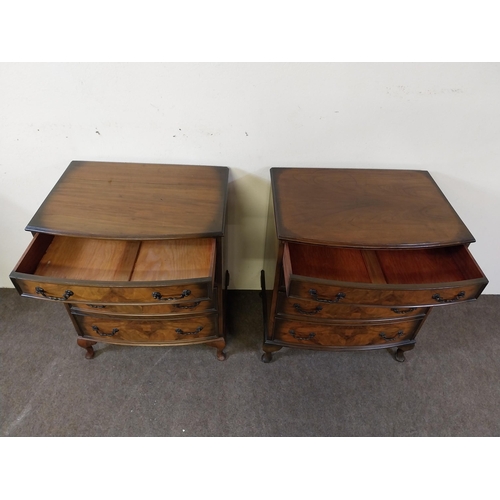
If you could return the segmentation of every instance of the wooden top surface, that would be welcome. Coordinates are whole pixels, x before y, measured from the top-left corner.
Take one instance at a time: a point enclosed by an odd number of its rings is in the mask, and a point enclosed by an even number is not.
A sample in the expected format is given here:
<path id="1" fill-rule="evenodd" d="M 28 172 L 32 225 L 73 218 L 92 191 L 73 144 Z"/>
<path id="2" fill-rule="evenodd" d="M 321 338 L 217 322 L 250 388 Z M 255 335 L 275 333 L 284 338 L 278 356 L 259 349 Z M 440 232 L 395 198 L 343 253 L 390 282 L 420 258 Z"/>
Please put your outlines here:
<path id="1" fill-rule="evenodd" d="M 475 240 L 427 171 L 370 169 L 286 168 L 271 168 L 271 175 L 277 234 L 279 239 L 336 246 L 372 248 L 405 248 L 443 246 L 469 243 Z"/>
<path id="2" fill-rule="evenodd" d="M 203 236 L 207 237 L 220 236 L 224 231 L 228 175 L 228 167 L 101 162 L 73 161 L 68 167 L 27 226 L 26 230 L 45 233 L 116 239 L 167 239 Z"/>

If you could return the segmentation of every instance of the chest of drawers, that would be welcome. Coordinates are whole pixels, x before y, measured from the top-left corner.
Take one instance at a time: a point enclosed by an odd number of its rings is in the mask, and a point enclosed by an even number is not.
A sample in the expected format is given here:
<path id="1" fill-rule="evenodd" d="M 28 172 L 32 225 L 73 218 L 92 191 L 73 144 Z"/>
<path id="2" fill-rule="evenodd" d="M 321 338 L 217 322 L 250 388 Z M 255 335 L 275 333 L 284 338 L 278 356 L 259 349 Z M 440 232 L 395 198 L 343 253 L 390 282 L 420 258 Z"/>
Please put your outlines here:
<path id="1" fill-rule="evenodd" d="M 10 276 L 21 296 L 63 302 L 77 333 L 77 343 L 86 350 L 86 358 L 94 357 L 93 345 L 99 342 L 118 344 L 152 346 L 204 343 L 216 348 L 218 360 L 225 360 L 224 302 L 229 276 L 224 263 L 224 237 L 228 169 L 223 167 L 75 161 L 71 163 L 26 228 L 33 233 L 33 239 Z"/>
<path id="2" fill-rule="evenodd" d="M 414 347 L 417 334 L 433 308 L 477 299 L 488 282 L 467 247 L 474 239 L 428 173 L 424 171 L 392 170 L 290 168 L 272 168 L 271 173 L 271 221 L 268 237 L 268 258 L 276 262 L 271 292 L 266 291 L 266 273 L 262 271 L 261 277 L 264 317 L 263 362 L 271 361 L 272 353 L 285 346 L 315 349 L 344 350 L 394 348 L 396 361 L 405 361 L 404 352 Z"/>

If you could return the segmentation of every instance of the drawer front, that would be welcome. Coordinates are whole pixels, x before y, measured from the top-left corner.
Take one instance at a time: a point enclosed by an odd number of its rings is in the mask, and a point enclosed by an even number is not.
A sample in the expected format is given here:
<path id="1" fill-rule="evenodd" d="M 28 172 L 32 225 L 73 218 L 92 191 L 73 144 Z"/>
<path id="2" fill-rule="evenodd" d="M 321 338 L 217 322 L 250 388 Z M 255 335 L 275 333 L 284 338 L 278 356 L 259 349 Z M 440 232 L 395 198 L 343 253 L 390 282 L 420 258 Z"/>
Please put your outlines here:
<path id="1" fill-rule="evenodd" d="M 174 284 L 134 283 L 80 283 L 53 279 L 49 280 L 28 278 L 17 273 L 12 273 L 11 278 L 15 286 L 22 295 L 37 298 L 57 301 L 72 302 L 84 302 L 110 304 L 117 303 L 156 304 L 192 302 L 198 300 L 209 300 L 212 296 L 212 285 L 211 280 Z"/>
<path id="2" fill-rule="evenodd" d="M 198 300 L 200 301 L 144 305 L 130 304 L 127 305 L 123 304 L 93 304 L 79 303 L 71 306 L 73 311 L 80 311 L 86 314 L 92 314 L 98 312 L 102 314 L 135 315 L 153 316 L 164 315 L 183 315 L 193 313 L 216 311 L 214 305 L 213 301 L 205 300 Z"/>
<path id="3" fill-rule="evenodd" d="M 118 317 L 92 316 L 72 314 L 85 338 L 89 338 L 101 342 L 148 345 L 193 343 L 200 342 L 217 337 L 217 315 L 208 315 L 190 316 L 180 319 L 171 320 L 163 319 L 129 319 Z"/>
<path id="4" fill-rule="evenodd" d="M 323 347 L 343 347 L 380 346 L 389 346 L 412 340 L 421 323 L 422 319 L 416 319 L 405 321 L 399 321 L 387 323 L 339 324 L 328 324 L 277 319 L 275 325 L 275 334 L 273 340 L 287 344 Z"/>
<path id="5" fill-rule="evenodd" d="M 337 303 L 320 303 L 316 301 L 293 298 L 287 298 L 285 294 L 281 292 L 278 295 L 277 314 L 300 317 L 303 321 L 308 318 L 321 319 L 390 319 L 410 317 L 427 314 L 428 308 L 418 307 L 370 307 Z"/>
<path id="6" fill-rule="evenodd" d="M 317 304 L 347 304 L 370 305 L 396 307 L 427 306 L 432 306 L 463 302 L 476 299 L 487 284 L 486 280 L 480 279 L 451 284 L 419 285 L 394 285 L 388 284 L 364 285 L 348 283 L 344 284 L 337 282 L 331 284 L 323 280 L 309 280 L 301 278 L 291 277 L 288 297 L 310 300 Z"/>
<path id="7" fill-rule="evenodd" d="M 216 244 L 213 238 L 155 241 L 97 240 L 98 239 L 47 235 L 39 233 L 35 235 L 10 277 L 17 289 L 22 295 L 56 301 L 110 304 L 126 303 L 145 304 L 157 304 L 191 302 L 211 299 L 215 270 Z"/>

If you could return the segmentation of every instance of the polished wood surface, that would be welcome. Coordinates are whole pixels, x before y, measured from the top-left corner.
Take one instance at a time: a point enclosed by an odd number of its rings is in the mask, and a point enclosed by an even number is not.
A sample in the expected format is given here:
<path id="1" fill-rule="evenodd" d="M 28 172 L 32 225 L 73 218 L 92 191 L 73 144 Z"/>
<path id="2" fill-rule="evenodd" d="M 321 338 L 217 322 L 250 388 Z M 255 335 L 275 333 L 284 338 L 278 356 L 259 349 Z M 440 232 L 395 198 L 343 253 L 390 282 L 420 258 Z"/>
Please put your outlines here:
<path id="1" fill-rule="evenodd" d="M 173 343 L 181 344 L 194 343 L 217 337 L 216 315 L 194 315 L 180 319 L 155 319 L 154 317 L 146 319 L 126 319 L 118 317 L 109 318 L 109 317 L 82 315 L 74 314 L 75 319 L 82 331 L 84 337 L 101 342 L 134 344 L 143 345 L 159 345 Z"/>
<path id="2" fill-rule="evenodd" d="M 395 359 L 400 362 L 405 360 L 404 352 L 413 348 L 416 336 L 433 307 L 460 303 L 478 298 L 488 281 L 470 253 L 467 245 L 474 239 L 426 171 L 391 170 L 276 168 L 271 170 L 272 194 L 276 234 L 271 236 L 279 242 L 274 287 L 268 300 L 263 278 L 262 290 L 265 324 L 262 362 L 270 362 L 274 352 L 285 346 L 328 350 L 396 348 Z"/>
<path id="3" fill-rule="evenodd" d="M 221 236 L 224 231 L 226 198 L 227 194 L 228 168 L 224 167 L 105 162 L 73 161 L 67 169 L 27 226 L 27 231 L 111 239 L 171 239 L 202 236 Z"/>
<path id="4" fill-rule="evenodd" d="M 359 306 L 347 304 L 337 303 L 332 304 L 315 302 L 311 300 L 287 297 L 284 292 L 278 292 L 278 302 L 276 310 L 276 315 L 282 315 L 305 319 L 311 318 L 320 319 L 374 319 L 403 318 L 411 316 L 425 315 L 427 312 L 427 308 L 414 306 L 410 307 L 383 307 L 359 305 Z"/>
<path id="5" fill-rule="evenodd" d="M 70 280 L 50 279 L 43 280 L 21 274 L 11 273 L 11 278 L 18 290 L 25 296 L 49 300 L 60 300 L 72 303 L 79 302 L 86 302 L 94 304 L 115 304 L 119 303 L 146 304 L 162 304 L 166 300 L 170 303 L 183 303 L 195 300 L 210 300 L 213 294 L 211 279 L 172 284 L 133 282 L 116 282 L 112 284 L 105 282 L 101 283 L 88 281 L 71 282 Z M 45 294 L 36 292 L 38 288 L 42 288 Z M 71 296 L 65 297 L 67 291 L 71 292 Z M 159 298 L 155 298 L 155 294 L 159 294 Z M 184 294 L 187 289 L 190 294 Z"/>
<path id="6" fill-rule="evenodd" d="M 10 275 L 11 280 L 21 295 L 44 300 L 59 301 L 64 305 L 79 336 L 76 343 L 85 350 L 88 360 L 94 356 L 93 346 L 97 342 L 133 345 L 185 345 L 202 343 L 215 348 L 217 360 L 225 360 L 225 293 L 229 275 L 225 267 L 223 249 L 228 169 L 223 167 L 92 162 L 72 162 L 26 228 L 34 233 L 33 240 Z"/>
<path id="7" fill-rule="evenodd" d="M 110 304 L 104 304 L 100 303 L 94 304 L 84 303 L 80 302 L 71 304 L 72 311 L 91 314 L 97 312 L 101 314 L 119 315 L 128 316 L 126 315 L 137 316 L 182 315 L 187 313 L 196 312 L 216 312 L 214 300 L 195 300 L 194 301 L 178 302 L 172 303 L 168 302 L 160 304 Z"/>
<path id="8" fill-rule="evenodd" d="M 386 323 L 346 323 L 342 324 L 336 323 L 316 323 L 304 321 L 296 321 L 278 318 L 276 322 L 276 327 L 274 340 L 293 345 L 331 347 L 375 346 L 388 347 L 405 341 L 412 340 L 414 334 L 420 326 L 420 319 L 415 319 Z"/>
<path id="9" fill-rule="evenodd" d="M 399 307 L 422 307 L 442 305 L 452 303 L 464 302 L 477 299 L 486 285 L 483 279 L 451 283 L 411 285 L 378 285 L 341 282 L 334 283 L 323 280 L 315 280 L 299 277 L 291 280 L 288 295 L 293 298 L 309 299 L 317 303 L 335 303 L 361 305 Z"/>
<path id="10" fill-rule="evenodd" d="M 440 246 L 469 243 L 476 241 L 449 203 L 428 172 L 408 170 L 366 169 L 272 168 L 271 174 L 278 239 L 336 246 L 370 248 L 398 248 Z"/>

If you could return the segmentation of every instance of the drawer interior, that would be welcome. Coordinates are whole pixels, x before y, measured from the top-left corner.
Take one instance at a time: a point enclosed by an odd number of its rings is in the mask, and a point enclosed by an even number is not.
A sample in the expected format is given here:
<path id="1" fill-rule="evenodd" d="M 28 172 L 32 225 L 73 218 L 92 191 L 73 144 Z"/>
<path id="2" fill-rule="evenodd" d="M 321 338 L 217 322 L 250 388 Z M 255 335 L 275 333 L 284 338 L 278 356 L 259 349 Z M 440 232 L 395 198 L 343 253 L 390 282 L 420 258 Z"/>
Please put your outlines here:
<path id="1" fill-rule="evenodd" d="M 104 281 L 163 281 L 202 278 L 210 278 L 214 277 L 215 255 L 215 238 L 199 238 L 176 240 L 133 241 L 84 238 L 37 234 L 23 257 L 16 270 L 18 272 L 62 279 Z"/>
<path id="2" fill-rule="evenodd" d="M 212 276 L 215 263 L 215 238 L 199 238 L 195 239 L 159 241 L 157 240 L 145 241 L 141 243 L 130 279 L 132 281 L 152 281 L 175 280 Z"/>
<path id="3" fill-rule="evenodd" d="M 465 246 L 453 246 L 440 248 L 405 250 L 385 250 L 376 252 L 381 268 L 388 283 L 399 284 L 412 283 L 417 284 L 451 282 L 482 278 L 483 274 Z"/>
<path id="4" fill-rule="evenodd" d="M 314 278 L 343 281 L 367 283 L 371 283 L 371 279 L 360 249 L 352 249 L 338 248 L 316 245 L 311 245 L 292 243 L 286 243 L 284 251 L 284 256 L 285 268 L 290 267 L 289 274 L 304 276 Z"/>
<path id="5" fill-rule="evenodd" d="M 312 278 L 359 283 L 416 284 L 453 282 L 484 278 L 484 275 L 465 246 L 442 247 L 438 248 L 398 250 L 374 250 L 338 248 L 316 245 L 310 245 L 287 242 L 284 249 L 283 262 L 286 282 L 291 274 Z"/>

